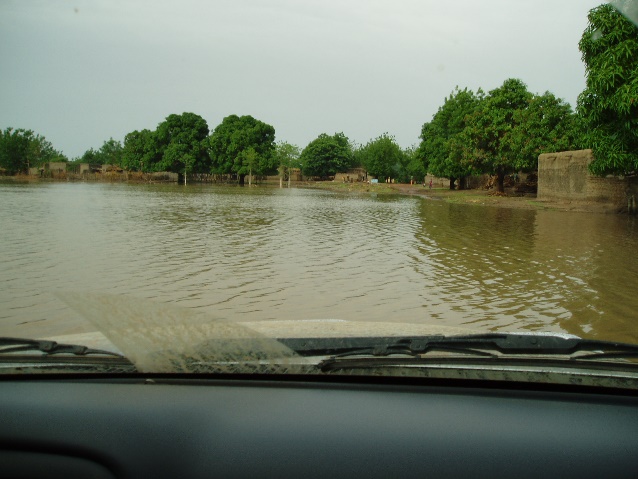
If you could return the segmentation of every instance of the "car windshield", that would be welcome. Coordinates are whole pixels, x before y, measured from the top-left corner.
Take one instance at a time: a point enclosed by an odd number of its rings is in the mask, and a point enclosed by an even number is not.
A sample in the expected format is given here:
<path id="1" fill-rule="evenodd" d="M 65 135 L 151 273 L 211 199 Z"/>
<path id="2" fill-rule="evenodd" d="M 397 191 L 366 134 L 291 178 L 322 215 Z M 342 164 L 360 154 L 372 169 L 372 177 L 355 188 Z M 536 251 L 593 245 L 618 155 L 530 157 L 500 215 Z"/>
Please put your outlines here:
<path id="1" fill-rule="evenodd" d="M 535 381 L 549 381 L 548 367 L 568 384 L 580 370 L 600 381 L 622 379 L 637 387 L 638 297 L 637 227 L 638 98 L 638 1 L 473 1 L 131 2 L 53 0 L 0 3 L 0 205 L 0 374 L 87 372 L 104 373 L 268 373 L 409 375 L 469 377 L 469 369 L 498 371 L 498 379 L 539 367 Z"/>

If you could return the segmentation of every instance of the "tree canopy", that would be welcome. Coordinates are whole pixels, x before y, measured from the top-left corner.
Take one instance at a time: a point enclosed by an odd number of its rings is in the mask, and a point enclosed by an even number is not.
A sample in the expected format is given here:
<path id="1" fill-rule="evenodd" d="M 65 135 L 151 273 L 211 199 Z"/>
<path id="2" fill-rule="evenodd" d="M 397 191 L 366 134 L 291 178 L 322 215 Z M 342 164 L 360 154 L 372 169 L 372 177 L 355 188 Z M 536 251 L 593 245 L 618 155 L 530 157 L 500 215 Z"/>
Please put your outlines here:
<path id="1" fill-rule="evenodd" d="M 466 88 L 462 90 L 457 86 L 450 96 L 445 98 L 444 103 L 439 109 L 430 122 L 423 125 L 420 137 L 421 141 L 417 153 L 421 158 L 426 169 L 435 176 L 449 178 L 451 189 L 456 178 L 462 178 L 472 173 L 471 167 L 467 163 L 463 163 L 458 155 L 459 149 L 453 147 L 455 139 L 467 126 L 467 119 L 477 108 L 484 94 L 480 89 L 476 94 Z M 464 185 L 461 180 L 460 185 Z"/>
<path id="2" fill-rule="evenodd" d="M 206 148 L 209 130 L 207 123 L 201 116 L 190 112 L 185 112 L 180 115 L 176 114 L 171 114 L 152 131 L 146 129 L 129 133 L 125 136 L 124 144 L 121 148 L 118 163 L 125 169 L 148 172 L 165 171 L 173 172 L 185 176 L 192 173 L 207 173 L 211 165 Z"/>
<path id="3" fill-rule="evenodd" d="M 565 151 L 579 147 L 582 141 L 581 124 L 578 118 L 573 112 L 571 106 L 563 100 L 556 97 L 550 92 L 546 92 L 542 95 L 534 95 L 529 101 L 527 107 L 517 110 L 514 114 L 513 122 L 515 126 L 511 132 L 509 140 L 513 151 L 517 152 L 513 162 L 513 167 L 517 170 L 531 170 L 536 169 L 538 156 L 542 153 Z"/>
<path id="4" fill-rule="evenodd" d="M 325 178 L 332 176 L 339 172 L 344 172 L 353 166 L 353 162 L 354 158 L 352 148 L 346 136 L 342 133 L 336 133 L 331 136 L 327 134 L 323 133 L 305 147 L 301 154 L 300 159 L 303 166 L 304 175 Z"/>
<path id="5" fill-rule="evenodd" d="M 277 142 L 275 149 L 275 157 L 277 161 L 282 178 L 287 178 L 290 186 L 290 170 L 293 168 L 301 168 L 301 163 L 299 158 L 301 153 L 300 149 L 298 146 L 285 142 Z"/>
<path id="6" fill-rule="evenodd" d="M 455 138 L 453 147 L 455 155 L 460 157 L 464 166 L 478 172 L 493 174 L 497 176 L 497 191 L 503 191 L 503 181 L 506 173 L 516 168 L 520 160 L 518 156 L 519 152 L 514 149 L 511 140 L 511 133 L 518 125 L 515 113 L 527 107 L 528 103 L 532 97 L 525 84 L 520 79 L 508 79 L 499 87 L 489 92 L 487 96 L 481 101 L 473 113 L 468 116 L 466 126 L 461 134 Z"/>
<path id="7" fill-rule="evenodd" d="M 94 164 L 105 164 L 120 165 L 122 161 L 123 148 L 120 142 L 111 138 L 105 142 L 97 151 L 92 148 L 88 150 L 79 158 L 79 162 Z"/>
<path id="8" fill-rule="evenodd" d="M 419 182 L 424 180 L 427 170 L 420 151 L 417 146 L 414 145 L 403 150 L 407 161 L 406 168 L 406 173 L 409 178 Z"/>
<path id="9" fill-rule="evenodd" d="M 595 158 L 589 167 L 594 174 L 625 174 L 638 171 L 638 28 L 619 11 L 608 3 L 591 10 L 588 15 L 588 25 L 578 45 L 586 68 L 586 88 L 578 98 L 578 111 L 585 123 L 585 142 L 593 149 Z"/>
<path id="10" fill-rule="evenodd" d="M 369 142 L 360 149 L 357 156 L 370 175 L 376 178 L 384 179 L 387 178 L 395 178 L 402 176 L 405 164 L 407 163 L 405 154 L 396 142 L 395 138 L 386 133 Z"/>
<path id="11" fill-rule="evenodd" d="M 161 157 L 162 153 L 159 148 L 159 145 L 156 138 L 155 132 L 147 129 L 139 131 L 136 130 L 127 134 L 125 137 L 122 153 L 121 166 L 127 170 L 148 172 L 153 170 Z"/>
<path id="12" fill-rule="evenodd" d="M 474 172 L 491 174 L 497 177 L 496 190 L 502 192 L 504 188 L 504 178 L 507 173 L 522 170 L 534 170 L 537 166 L 537 160 L 540 153 L 572 149 L 578 142 L 578 123 L 571 110 L 570 106 L 549 92 L 539 96 L 529 92 L 526 85 L 520 79 L 508 79 L 499 87 L 491 91 L 479 101 L 474 111 L 465 117 L 466 126 L 461 132 L 453 137 L 450 143 L 450 158 L 458 158 L 462 166 Z"/>
<path id="13" fill-rule="evenodd" d="M 278 165 L 275 153 L 275 131 L 274 127 L 256 119 L 249 115 L 244 116 L 230 115 L 223 120 L 213 131 L 208 140 L 208 152 L 212 162 L 211 173 L 218 174 L 225 174 L 234 173 L 238 175 L 242 185 L 246 174 L 266 174 L 276 171 Z"/>
<path id="14" fill-rule="evenodd" d="M 155 132 L 156 147 L 162 152 L 161 156 L 155 166 L 155 171 L 171 171 L 186 175 L 190 173 L 203 173 L 209 169 L 209 160 L 206 148 L 206 142 L 209 131 L 207 123 L 202 117 L 193 113 L 185 112 L 181 115 L 173 114 L 169 115 L 164 122 L 160 123 Z"/>
<path id="15" fill-rule="evenodd" d="M 28 173 L 29 168 L 40 166 L 46 162 L 57 161 L 61 161 L 65 162 L 69 160 L 60 152 L 54 149 L 51 143 L 43 136 L 35 133 L 31 130 L 23 129 L 14 129 L 10 127 L 0 131 L 0 167 L 10 174 L 21 173 Z"/>

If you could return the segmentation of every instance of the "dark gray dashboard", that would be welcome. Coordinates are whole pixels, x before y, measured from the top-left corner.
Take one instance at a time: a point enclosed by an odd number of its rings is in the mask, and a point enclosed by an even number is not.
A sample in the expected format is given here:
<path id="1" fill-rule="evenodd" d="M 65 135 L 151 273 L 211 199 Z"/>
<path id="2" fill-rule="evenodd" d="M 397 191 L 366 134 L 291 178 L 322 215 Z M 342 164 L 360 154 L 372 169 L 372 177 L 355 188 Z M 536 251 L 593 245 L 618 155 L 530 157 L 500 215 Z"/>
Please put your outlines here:
<path id="1" fill-rule="evenodd" d="M 140 379 L 118 380 L 5 380 L 0 383 L 0 471 L 2 477 L 320 477 L 636 477 L 638 473 L 638 398 L 631 396 L 569 390 L 545 390 L 429 385 L 285 381 L 207 379 L 190 381 L 157 378 L 149 384 Z"/>

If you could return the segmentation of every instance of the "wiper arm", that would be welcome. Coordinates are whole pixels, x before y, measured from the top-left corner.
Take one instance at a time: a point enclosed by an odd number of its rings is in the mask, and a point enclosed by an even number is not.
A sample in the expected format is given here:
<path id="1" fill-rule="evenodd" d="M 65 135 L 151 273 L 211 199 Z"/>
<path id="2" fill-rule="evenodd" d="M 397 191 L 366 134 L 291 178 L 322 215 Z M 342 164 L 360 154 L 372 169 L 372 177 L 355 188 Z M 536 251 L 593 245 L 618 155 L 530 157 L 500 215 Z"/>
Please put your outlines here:
<path id="1" fill-rule="evenodd" d="M 46 340 L 23 339 L 21 338 L 1 337 L 0 340 L 0 355 L 23 352 L 37 351 L 47 354 L 45 355 L 70 354 L 79 356 L 96 355 L 105 355 L 125 358 L 122 355 L 111 351 L 90 348 L 82 345 L 66 344 L 61 344 L 54 341 Z"/>
<path id="2" fill-rule="evenodd" d="M 469 347 L 464 347 L 460 342 L 449 348 L 444 342 L 450 338 L 440 335 L 433 336 L 405 337 L 346 337 L 324 338 L 281 338 L 277 340 L 301 356 L 331 356 L 335 357 L 362 356 L 386 357 L 392 355 L 402 355 L 417 356 L 426 352 L 431 349 L 444 350 L 450 349 L 456 352 L 464 350 L 473 354 L 492 356 L 493 353 L 477 351 Z"/>
<path id="3" fill-rule="evenodd" d="M 372 358 L 386 358 L 393 355 L 406 355 L 418 358 L 432 351 L 441 351 L 493 358 L 518 356 L 551 357 L 561 356 L 576 360 L 586 360 L 628 358 L 638 358 L 638 345 L 617 342 L 583 339 L 574 336 L 555 334 L 490 333 L 474 335 L 451 336 L 388 337 L 348 338 L 279 339 L 299 354 L 306 356 L 332 356 L 318 364 L 324 369 L 344 358 L 355 356 Z M 407 363 L 414 358 L 406 358 Z"/>
<path id="4" fill-rule="evenodd" d="M 491 351 L 509 355 L 554 355 L 573 356 L 578 353 L 584 353 L 577 356 L 578 359 L 610 358 L 614 357 L 623 358 L 638 357 L 638 345 L 626 343 L 598 340 L 584 339 L 570 335 L 534 333 L 490 333 L 476 335 L 444 337 L 433 341 L 426 341 L 421 348 L 423 352 L 442 347 L 456 349 L 474 350 L 475 349 Z"/>

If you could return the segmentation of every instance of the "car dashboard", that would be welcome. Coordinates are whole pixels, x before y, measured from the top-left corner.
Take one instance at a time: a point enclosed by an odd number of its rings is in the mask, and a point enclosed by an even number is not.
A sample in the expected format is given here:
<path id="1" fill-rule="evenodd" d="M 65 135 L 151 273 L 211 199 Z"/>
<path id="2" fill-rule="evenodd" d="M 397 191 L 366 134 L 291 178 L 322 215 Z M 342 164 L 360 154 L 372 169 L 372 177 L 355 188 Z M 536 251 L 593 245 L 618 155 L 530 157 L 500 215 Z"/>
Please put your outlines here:
<path id="1" fill-rule="evenodd" d="M 3 377 L 0 389 L 0 460 L 3 477 L 94 477 L 98 478 L 171 477 L 476 477 L 636 477 L 638 468 L 638 397 L 625 391 L 563 386 L 559 387 L 474 381 L 430 381 L 346 376 L 292 377 L 222 376 L 131 376 L 119 377 Z"/>

